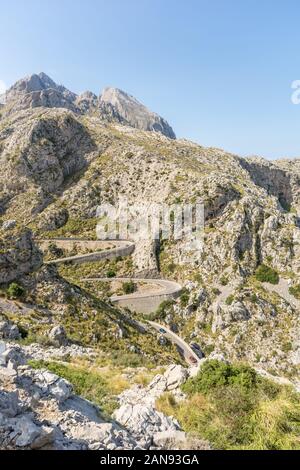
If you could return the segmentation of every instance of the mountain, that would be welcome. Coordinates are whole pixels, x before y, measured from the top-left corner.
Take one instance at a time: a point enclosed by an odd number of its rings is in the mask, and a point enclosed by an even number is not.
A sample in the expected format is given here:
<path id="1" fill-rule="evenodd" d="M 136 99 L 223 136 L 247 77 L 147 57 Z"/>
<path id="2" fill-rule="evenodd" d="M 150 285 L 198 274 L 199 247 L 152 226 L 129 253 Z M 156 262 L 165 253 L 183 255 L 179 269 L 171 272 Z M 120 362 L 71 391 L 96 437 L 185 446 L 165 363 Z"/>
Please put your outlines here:
<path id="1" fill-rule="evenodd" d="M 165 449 L 170 438 L 185 440 L 181 430 L 194 432 L 205 448 L 295 448 L 300 444 L 295 425 L 299 401 L 300 325 L 300 159 L 271 161 L 259 157 L 243 158 L 220 149 L 208 148 L 186 140 L 173 138 L 164 121 L 124 92 L 111 88 L 104 90 L 100 98 L 88 91 L 78 97 L 42 74 L 20 81 L 8 91 L 0 116 L 0 337 L 8 343 L 8 352 L 3 355 L 0 341 L 0 381 L 4 389 L 0 398 L 0 439 L 0 447 L 21 435 L 24 414 L 1 417 L 10 393 L 24 388 L 23 399 L 35 399 L 33 408 L 38 435 L 45 436 L 39 413 L 51 398 L 55 382 L 55 414 L 46 419 L 53 429 L 51 445 L 87 448 L 107 448 L 107 442 L 117 445 L 113 438 L 115 425 L 127 443 L 148 448 L 159 441 Z M 130 206 L 160 204 L 192 204 L 202 200 L 204 207 L 203 247 L 186 258 L 184 242 L 171 235 L 168 239 L 140 240 L 133 233 L 129 240 L 97 241 L 98 206 L 103 203 L 117 206 L 120 196 L 127 199 Z M 93 424 L 78 413 L 82 426 L 69 426 L 72 416 L 59 406 L 60 386 L 70 389 L 58 376 L 73 383 L 78 394 L 96 403 L 115 419 L 110 428 L 107 422 Z M 45 368 L 57 374 L 48 385 L 42 382 L 46 395 L 36 395 L 36 389 Z M 141 303 L 137 309 L 114 300 L 127 295 Z M 174 296 L 162 290 L 163 281 L 179 285 Z M 83 406 L 77 395 L 68 395 L 65 406 Z M 44 104 L 44 93 L 58 98 L 59 106 Z M 201 358 L 194 367 L 188 367 L 195 359 L 195 342 Z M 133 210 L 127 222 L 129 227 L 137 221 Z M 25 379 L 15 382 L 13 370 L 21 376 Z M 150 314 L 143 310 L 143 301 L 152 310 Z M 192 356 L 185 357 L 182 343 Z M 30 368 L 22 365 L 30 358 Z M 269 433 L 268 422 L 276 432 Z M 169 420 L 174 415 L 179 423 Z"/>
<path id="2" fill-rule="evenodd" d="M 174 139 L 175 135 L 172 129 L 164 119 L 149 110 L 135 99 L 121 90 L 110 88 L 106 88 L 98 99 L 92 92 L 88 91 L 79 96 L 69 90 L 62 85 L 58 85 L 49 77 L 44 72 L 26 77 L 16 82 L 4 95 L 0 96 L 0 102 L 1 106 L 5 105 L 3 114 L 8 115 L 27 109 L 39 107 L 56 108 L 65 108 L 70 110 L 77 114 L 84 114 L 93 113 L 105 120 L 119 122 L 142 130 L 158 132 L 170 138 Z"/>
<path id="3" fill-rule="evenodd" d="M 123 91 L 116 88 L 105 88 L 102 93 L 99 101 L 100 109 L 104 109 L 110 107 L 115 110 L 117 114 L 120 118 L 120 122 L 125 123 L 135 128 L 143 130 L 159 132 L 172 139 L 175 139 L 176 137 L 172 129 L 166 121 L 156 114 L 150 111 L 142 104 L 133 97 Z"/>
<path id="4" fill-rule="evenodd" d="M 65 88 L 65 87 L 58 85 L 44 73 L 34 74 L 18 81 L 6 92 L 2 101 L 6 106 L 8 115 L 25 109 L 39 107 L 60 107 L 69 109 L 75 112 L 78 110 L 74 104 L 76 97 L 76 95 Z"/>

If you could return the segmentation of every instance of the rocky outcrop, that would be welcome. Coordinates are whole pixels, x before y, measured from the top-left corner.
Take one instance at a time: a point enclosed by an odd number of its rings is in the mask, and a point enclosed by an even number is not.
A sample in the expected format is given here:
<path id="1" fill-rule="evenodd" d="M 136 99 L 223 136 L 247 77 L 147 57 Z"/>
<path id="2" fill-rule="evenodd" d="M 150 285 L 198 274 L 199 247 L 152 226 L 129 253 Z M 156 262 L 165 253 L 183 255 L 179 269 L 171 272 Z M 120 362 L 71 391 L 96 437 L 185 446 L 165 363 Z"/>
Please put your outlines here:
<path id="1" fill-rule="evenodd" d="M 171 391 L 177 395 L 181 395 L 179 388 L 187 379 L 189 375 L 189 371 L 180 365 L 171 364 L 163 375 L 160 374 L 155 376 L 151 382 L 147 387 L 136 386 L 130 389 L 126 390 L 118 397 L 121 407 L 129 405 L 133 406 L 140 405 L 146 405 L 153 409 L 156 399 L 159 397 L 165 392 Z"/>
<path id="2" fill-rule="evenodd" d="M 144 441 L 150 443 L 154 448 L 157 446 L 163 449 L 197 449 L 207 450 L 211 448 L 209 442 L 199 439 L 194 439 L 186 433 L 181 430 L 180 425 L 177 420 L 171 417 L 167 417 L 156 409 L 156 401 L 165 391 L 173 394 L 177 401 L 181 400 L 186 396 L 181 392 L 180 387 L 188 378 L 192 374 L 196 374 L 195 370 L 188 370 L 179 365 L 174 364 L 169 366 L 163 375 L 157 375 L 147 387 L 136 386 L 123 392 L 119 397 L 120 408 L 117 409 L 114 414 L 115 419 L 129 430 L 135 436 L 143 436 Z"/>
<path id="3" fill-rule="evenodd" d="M 141 436 L 149 446 L 154 435 L 159 432 L 171 432 L 180 429 L 179 424 L 172 419 L 166 416 L 162 413 L 158 411 L 152 406 L 147 406 L 142 404 L 132 405 L 128 404 L 122 406 L 114 413 L 114 417 L 118 422 L 124 426 L 135 436 Z"/>
<path id="4" fill-rule="evenodd" d="M 42 255 L 32 240 L 32 235 L 30 230 L 24 230 L 20 232 L 6 232 L 0 239 L 0 284 L 7 283 L 19 278 L 20 276 L 38 269 L 42 264 Z"/>
<path id="5" fill-rule="evenodd" d="M 291 188 L 291 179 L 289 174 L 285 171 L 277 166 L 276 163 L 270 162 L 258 157 L 252 157 L 254 158 L 241 159 L 241 164 L 249 173 L 255 184 L 261 187 L 267 191 L 267 193 L 276 196 L 279 202 L 284 209 L 289 208 L 293 200 L 293 196 Z"/>
<path id="6" fill-rule="evenodd" d="M 18 326 L 13 323 L 6 318 L 5 315 L 0 314 L 0 340 L 16 340 L 21 338 L 20 332 Z"/>
<path id="7" fill-rule="evenodd" d="M 66 332 L 63 326 L 61 325 L 57 325 L 51 329 L 49 333 L 49 337 L 53 342 L 59 346 L 65 346 L 68 344 L 68 340 Z"/>
<path id="8" fill-rule="evenodd" d="M 174 132 L 168 123 L 162 118 L 156 114 L 150 111 L 143 105 L 133 97 L 121 90 L 116 88 L 105 88 L 100 97 L 100 110 L 104 116 L 108 113 L 113 115 L 115 119 L 117 119 L 121 122 L 141 130 L 158 132 L 172 139 L 176 138 Z M 108 110 L 106 114 L 106 109 Z"/>
<path id="9" fill-rule="evenodd" d="M 21 350 L 16 347 L 10 347 L 0 354 L 1 361 L 0 372 L 0 449 L 47 449 L 58 450 L 133 449 L 139 447 L 139 443 L 126 431 L 115 423 L 107 422 L 102 418 L 97 408 L 89 402 L 74 395 L 71 384 L 65 380 L 45 370 L 34 370 L 27 366 Z"/>
<path id="10" fill-rule="evenodd" d="M 299 215 L 300 209 L 300 161 L 298 157 L 294 159 L 287 159 L 277 160 L 273 162 L 279 169 L 289 176 L 289 191 L 292 197 L 292 204 L 293 208 L 297 210 Z"/>
<path id="11" fill-rule="evenodd" d="M 79 108 L 81 113 L 84 114 L 92 112 L 90 111 L 95 111 L 98 106 L 98 97 L 93 93 L 89 91 L 86 91 L 77 97 L 75 102 L 77 107 Z"/>
<path id="12" fill-rule="evenodd" d="M 94 157 L 95 145 L 92 139 L 82 124 L 77 120 L 73 114 L 65 110 L 48 110 L 44 111 L 26 111 L 19 120 L 12 119 L 9 135 L 0 131 L 0 160 L 3 164 L 0 179 L 0 210 L 3 212 L 12 207 L 12 212 L 19 215 L 30 212 L 38 213 L 50 203 L 53 193 L 60 189 L 64 183 L 78 172 L 87 167 L 90 160 Z M 26 192 L 27 197 L 18 197 Z"/>
<path id="13" fill-rule="evenodd" d="M 64 87 L 56 84 L 53 80 L 44 73 L 34 74 L 24 78 L 15 83 L 5 94 L 3 101 L 6 106 L 6 115 L 30 108 L 43 107 L 49 107 L 66 108 L 78 113 L 78 109 L 74 103 L 76 95 L 68 90 Z"/>
<path id="14" fill-rule="evenodd" d="M 77 114 L 94 114 L 100 116 L 103 121 L 110 122 L 117 122 L 143 130 L 158 132 L 170 138 L 174 139 L 175 135 L 172 129 L 164 119 L 149 110 L 134 98 L 121 90 L 113 88 L 106 88 L 99 99 L 93 92 L 87 91 L 78 96 L 63 86 L 57 84 L 49 77 L 44 73 L 39 73 L 24 78 L 16 82 L 12 87 L 7 90 L 5 94 L 0 96 L 0 101 L 4 116 L 8 116 L 14 113 L 33 108 L 65 108 Z"/>
<path id="15" fill-rule="evenodd" d="M 0 449 L 7 449 L 96 450 L 107 450 L 188 448 L 189 436 L 182 432 L 178 423 L 155 409 L 154 405 L 140 404 L 123 404 L 114 414 L 116 421 L 107 421 L 93 404 L 75 395 L 69 382 L 46 370 L 33 369 L 26 364 L 26 356 L 22 347 L 16 346 L 10 346 L 0 343 Z M 181 383 L 183 374 L 186 378 L 186 373 L 177 366 L 171 366 L 166 377 L 166 383 L 173 387 L 175 383 Z M 210 448 L 207 443 L 198 440 L 193 448 Z"/>

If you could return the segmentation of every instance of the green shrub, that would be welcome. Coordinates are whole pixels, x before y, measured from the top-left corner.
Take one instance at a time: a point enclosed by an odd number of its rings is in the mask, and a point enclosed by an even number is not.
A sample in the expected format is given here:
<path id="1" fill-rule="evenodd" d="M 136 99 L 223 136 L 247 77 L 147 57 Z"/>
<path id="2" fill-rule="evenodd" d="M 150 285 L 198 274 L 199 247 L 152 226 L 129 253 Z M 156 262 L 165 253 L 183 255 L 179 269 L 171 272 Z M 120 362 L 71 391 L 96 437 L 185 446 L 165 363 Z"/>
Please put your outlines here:
<path id="1" fill-rule="evenodd" d="M 225 286 L 227 285 L 229 281 L 227 277 L 226 276 L 222 276 L 220 279 L 220 281 L 221 285 Z"/>
<path id="2" fill-rule="evenodd" d="M 17 299 L 23 297 L 25 293 L 25 289 L 17 283 L 14 282 L 10 284 L 7 290 L 7 294 L 9 298 L 13 299 Z"/>
<path id="3" fill-rule="evenodd" d="M 212 292 L 214 295 L 218 295 L 222 293 L 221 292 L 218 288 L 214 287 L 212 288 Z"/>
<path id="4" fill-rule="evenodd" d="M 206 345 L 203 346 L 203 351 L 205 355 L 206 356 L 207 356 L 213 352 L 215 348 L 214 345 L 210 344 Z"/>
<path id="5" fill-rule="evenodd" d="M 234 295 L 232 294 L 231 294 L 226 298 L 225 302 L 227 305 L 231 305 L 232 304 L 234 299 Z"/>
<path id="6" fill-rule="evenodd" d="M 111 278 L 116 277 L 116 272 L 114 270 L 110 269 L 106 272 L 106 274 L 107 278 Z"/>
<path id="7" fill-rule="evenodd" d="M 181 294 L 180 299 L 180 303 L 182 307 L 186 307 L 188 305 L 189 299 L 190 296 L 188 292 L 185 291 Z"/>
<path id="8" fill-rule="evenodd" d="M 279 280 L 279 276 L 277 272 L 272 268 L 263 264 L 261 264 L 257 269 L 255 273 L 255 277 L 258 281 L 263 282 L 267 282 L 273 284 L 278 284 Z"/>
<path id="9" fill-rule="evenodd" d="M 197 376 L 187 381 L 182 387 L 183 391 L 188 394 L 188 399 L 181 401 L 171 398 L 169 394 L 163 394 L 157 401 L 156 405 L 158 409 L 168 415 L 172 415 L 179 421 L 183 430 L 210 442 L 214 449 L 251 450 L 278 450 L 299 449 L 300 395 L 294 392 L 291 388 L 278 385 L 257 375 L 255 371 L 248 366 L 223 364 L 217 361 L 206 361 Z"/>
<path id="10" fill-rule="evenodd" d="M 232 385 L 238 385 L 239 387 L 248 389 L 256 385 L 257 381 L 257 374 L 251 367 L 243 365 L 239 366 L 235 366 L 216 360 L 208 360 L 203 365 L 197 376 L 188 380 L 182 387 L 184 392 L 188 394 L 201 393 L 207 393 L 216 387 Z"/>
<path id="11" fill-rule="evenodd" d="M 289 289 L 289 293 L 295 297 L 295 298 L 300 299 L 300 284 L 294 286 L 290 286 Z"/>
<path id="12" fill-rule="evenodd" d="M 131 294 L 135 292 L 135 285 L 133 281 L 128 281 L 123 283 L 122 287 L 124 294 Z"/>
<path id="13" fill-rule="evenodd" d="M 193 279 L 200 284 L 203 282 L 203 279 L 200 273 L 196 273 L 193 275 Z"/>
<path id="14" fill-rule="evenodd" d="M 164 300 L 159 306 L 155 312 L 151 313 L 148 315 L 147 316 L 148 319 L 154 321 L 160 319 L 164 319 L 165 317 L 170 311 L 173 307 L 174 303 L 174 300 Z"/>
<path id="15" fill-rule="evenodd" d="M 167 268 L 169 272 L 174 273 L 176 269 L 176 264 L 173 262 L 172 262 L 168 264 Z"/>
<path id="16" fill-rule="evenodd" d="M 287 342 L 283 344 L 282 347 L 282 351 L 286 353 L 287 353 L 293 350 L 293 347 L 291 342 Z"/>

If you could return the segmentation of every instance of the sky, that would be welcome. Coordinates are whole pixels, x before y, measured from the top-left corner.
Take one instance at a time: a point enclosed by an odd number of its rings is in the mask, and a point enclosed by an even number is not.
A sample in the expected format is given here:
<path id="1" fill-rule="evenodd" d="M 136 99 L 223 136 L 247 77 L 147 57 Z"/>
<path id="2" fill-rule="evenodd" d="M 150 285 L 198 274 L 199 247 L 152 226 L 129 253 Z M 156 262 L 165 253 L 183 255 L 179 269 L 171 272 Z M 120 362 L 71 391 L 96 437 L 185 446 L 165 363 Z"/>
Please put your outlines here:
<path id="1" fill-rule="evenodd" d="M 300 104 L 292 103 L 292 83 L 300 78 L 300 0 L 50 0 L 0 0 L 0 88 L 9 87 L 18 79 L 26 75 L 43 71 L 57 82 L 78 93 L 89 89 L 99 95 L 104 86 L 115 86 L 133 95 L 148 107 L 168 120 L 178 136 L 192 140 L 205 146 L 222 148 L 240 155 L 259 155 L 269 158 L 300 157 Z"/>

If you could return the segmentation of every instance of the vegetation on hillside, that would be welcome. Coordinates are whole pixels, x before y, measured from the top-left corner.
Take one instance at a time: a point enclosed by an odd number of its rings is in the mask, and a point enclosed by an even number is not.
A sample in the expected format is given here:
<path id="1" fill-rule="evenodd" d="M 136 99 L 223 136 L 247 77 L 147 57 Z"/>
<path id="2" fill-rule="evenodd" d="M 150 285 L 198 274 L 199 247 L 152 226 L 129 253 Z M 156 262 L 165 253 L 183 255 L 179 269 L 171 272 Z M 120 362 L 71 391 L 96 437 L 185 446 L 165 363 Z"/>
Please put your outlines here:
<path id="1" fill-rule="evenodd" d="M 153 378 L 158 373 L 164 371 L 157 368 L 155 364 L 150 362 L 145 358 L 141 361 L 138 355 L 131 353 L 124 353 L 121 357 L 114 354 L 96 358 L 92 364 L 86 359 L 81 358 L 67 364 L 56 361 L 30 360 L 29 365 L 36 369 L 45 369 L 69 381 L 74 388 L 75 393 L 91 401 L 99 406 L 103 413 L 110 416 L 118 406 L 117 395 L 129 387 L 134 383 L 146 386 Z M 126 371 L 129 366 L 130 370 L 130 382 L 126 375 Z"/>
<path id="2" fill-rule="evenodd" d="M 280 386 L 261 377 L 250 366 L 240 365 L 231 365 L 214 360 L 205 362 L 197 376 L 188 380 L 182 387 L 188 398 L 183 401 L 177 402 L 172 394 L 164 394 L 157 402 L 158 408 L 166 414 L 174 416 L 178 419 L 184 430 L 202 438 L 209 440 L 216 449 L 276 450 L 281 449 L 300 449 L 300 396 L 287 387 Z"/>
<path id="3" fill-rule="evenodd" d="M 273 284 L 278 284 L 279 280 L 279 276 L 277 272 L 272 268 L 266 265 L 262 264 L 257 268 L 257 269 L 255 273 L 255 277 L 258 281 L 263 282 L 267 282 Z"/>
<path id="4" fill-rule="evenodd" d="M 289 293 L 295 297 L 295 298 L 300 299 L 300 284 L 294 286 L 290 286 L 289 289 Z"/>

